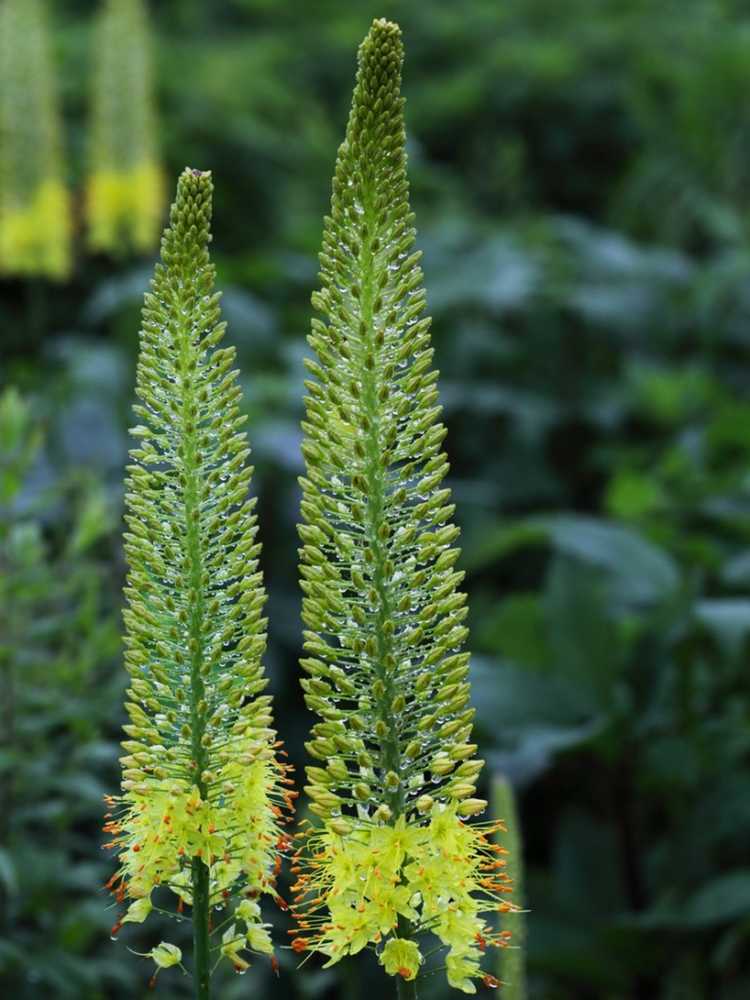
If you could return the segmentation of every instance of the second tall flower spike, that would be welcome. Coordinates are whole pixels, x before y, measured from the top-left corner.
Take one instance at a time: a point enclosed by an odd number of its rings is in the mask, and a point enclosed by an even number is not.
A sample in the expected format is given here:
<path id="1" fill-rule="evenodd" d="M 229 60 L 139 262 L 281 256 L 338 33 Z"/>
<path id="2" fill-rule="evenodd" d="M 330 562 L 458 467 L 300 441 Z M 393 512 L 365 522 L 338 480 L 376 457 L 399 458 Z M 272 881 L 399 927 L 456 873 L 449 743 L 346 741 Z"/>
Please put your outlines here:
<path id="1" fill-rule="evenodd" d="M 508 937 L 489 916 L 512 909 L 501 849 L 492 842 L 499 825 L 466 823 L 487 806 L 474 792 L 482 762 L 475 759 L 469 696 L 466 612 L 450 493 L 443 483 L 448 470 L 429 328 L 408 194 L 401 75 L 403 52 L 399 26 L 377 19 L 360 48 L 357 81 L 345 140 L 340 147 L 321 253 L 321 287 L 312 300 L 319 313 L 309 339 L 318 359 L 308 362 L 303 479 L 301 573 L 304 596 L 306 701 L 319 718 L 307 748 L 320 765 L 308 767 L 309 808 L 321 821 L 309 829 L 299 855 L 294 950 L 322 952 L 331 963 L 370 946 L 388 974 L 397 976 L 401 995 L 415 996 L 414 982 L 423 967 L 422 936 L 431 932 L 443 948 L 450 985 L 473 994 L 476 980 L 498 985 L 479 965 L 486 946 L 505 946 Z"/>

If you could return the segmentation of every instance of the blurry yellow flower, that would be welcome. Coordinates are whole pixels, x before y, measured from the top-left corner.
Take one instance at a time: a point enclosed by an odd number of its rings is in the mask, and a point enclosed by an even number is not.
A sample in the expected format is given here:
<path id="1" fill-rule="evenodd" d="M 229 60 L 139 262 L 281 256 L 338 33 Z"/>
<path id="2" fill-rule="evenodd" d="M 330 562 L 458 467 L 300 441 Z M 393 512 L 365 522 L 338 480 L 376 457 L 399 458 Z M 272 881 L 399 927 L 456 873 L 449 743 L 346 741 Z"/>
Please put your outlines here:
<path id="1" fill-rule="evenodd" d="M 245 971 L 249 967 L 249 963 L 238 953 L 245 947 L 245 937 L 241 934 L 237 933 L 235 925 L 233 923 L 225 932 L 222 937 L 221 954 L 231 962 L 236 971 L 241 972 Z"/>
<path id="2" fill-rule="evenodd" d="M 161 225 L 164 205 L 164 184 L 160 168 L 152 163 L 143 163 L 130 170 L 99 170 L 92 173 L 88 180 L 87 195 L 87 213 L 89 224 L 89 244 L 93 250 L 112 250 L 128 242 L 138 251 L 147 251 L 155 246 Z"/>
<path id="3" fill-rule="evenodd" d="M 86 207 L 89 246 L 96 251 L 120 252 L 131 250 L 146 252 L 156 248 L 165 207 L 164 182 L 158 154 L 151 63 L 150 34 L 146 8 L 142 0 L 108 0 L 102 7 L 96 38 L 94 84 L 92 96 L 90 164 L 86 188 Z"/>
<path id="4" fill-rule="evenodd" d="M 43 275 L 60 280 L 69 274 L 71 262 L 71 219 L 69 195 L 64 185 L 60 149 L 60 127 L 45 11 L 41 0 L 6 0 L 0 6 L 0 274 Z"/>
<path id="5" fill-rule="evenodd" d="M 415 942 L 394 937 L 389 939 L 380 955 L 380 961 L 389 975 L 399 975 L 408 980 L 413 980 L 416 976 L 423 958 Z"/>
<path id="6" fill-rule="evenodd" d="M 60 279 L 68 275 L 70 268 L 70 239 L 71 231 L 69 197 L 68 192 L 60 182 L 50 179 L 42 182 L 34 194 L 22 205 L 11 206 L 8 197 L 1 199 L 2 209 L 0 213 L 0 268 L 3 272 L 27 275 L 43 274 Z"/>
<path id="7" fill-rule="evenodd" d="M 255 924 L 248 927 L 246 938 L 249 948 L 254 951 L 263 954 L 273 954 L 273 945 L 268 928 L 264 925 L 259 925 Z"/>
<path id="8" fill-rule="evenodd" d="M 446 974 L 450 986 L 468 994 L 475 994 L 477 989 L 473 980 L 477 973 L 479 954 L 477 949 L 456 947 L 446 956 Z"/>
<path id="9" fill-rule="evenodd" d="M 181 963 L 182 955 L 180 948 L 172 944 L 166 942 L 162 942 L 153 948 L 146 956 L 152 958 L 159 969 L 165 969 Z"/>
<path id="10" fill-rule="evenodd" d="M 126 913 L 121 919 L 120 924 L 128 922 L 142 923 L 150 913 L 153 908 L 151 901 L 149 897 L 144 897 L 131 904 Z"/>

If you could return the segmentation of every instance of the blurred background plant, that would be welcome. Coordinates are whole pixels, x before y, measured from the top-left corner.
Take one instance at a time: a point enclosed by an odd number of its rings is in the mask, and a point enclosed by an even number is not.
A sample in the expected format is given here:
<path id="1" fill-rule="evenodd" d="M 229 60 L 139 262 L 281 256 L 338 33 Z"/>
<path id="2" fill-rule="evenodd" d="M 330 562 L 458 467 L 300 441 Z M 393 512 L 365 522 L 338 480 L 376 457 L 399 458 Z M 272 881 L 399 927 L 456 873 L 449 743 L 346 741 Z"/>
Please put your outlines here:
<path id="1" fill-rule="evenodd" d="M 474 698 L 487 771 L 505 775 L 514 785 L 524 837 L 528 997 L 544 1000 L 739 1000 L 750 993 L 750 695 L 746 663 L 750 630 L 750 293 L 750 186 L 750 19 L 741 0 L 632 0 L 477 0 L 380 3 L 162 0 L 152 5 L 162 152 L 170 177 L 187 164 L 216 172 L 215 254 L 250 413 L 271 628 L 267 663 L 290 756 L 299 765 L 309 722 L 298 687 L 299 611 L 293 524 L 297 521 L 302 365 L 333 155 L 345 120 L 356 47 L 374 15 L 395 18 L 404 28 L 410 174 L 442 386 L 471 610 Z M 140 302 L 151 264 L 83 258 L 39 321 L 45 285 L 9 279 L 0 286 L 3 380 L 33 433 L 46 436 L 2 500 L 3 678 L 13 677 L 16 709 L 3 707 L 2 783 L 15 804 L 2 810 L 0 983 L 19 1000 L 46 993 L 88 999 L 144 996 L 148 970 L 108 941 L 109 914 L 89 886 L 105 877 L 98 847 L 98 793 L 114 787 L 122 676 L 115 635 L 122 566 L 117 530 Z M 53 38 L 66 122 L 69 180 L 75 191 L 85 186 L 94 2 L 58 0 Z M 361 965 L 323 971 L 310 961 L 301 974 L 285 950 L 278 983 L 263 963 L 220 988 L 226 1000 L 276 988 L 288 997 L 363 998 L 368 988 Z M 71 546 L 85 511 L 88 543 Z M 159 988 L 183 997 L 180 976 Z M 436 976 L 427 1000 L 448 996 Z M 139 951 L 157 942 L 131 932 Z"/>
<path id="2" fill-rule="evenodd" d="M 141 0 L 107 0 L 102 7 L 95 34 L 91 121 L 87 191 L 88 242 L 91 249 L 117 253 L 132 247 L 141 252 L 156 248 L 164 210 L 164 186 L 157 148 L 151 57 L 151 46 L 146 10 Z"/>
<path id="3" fill-rule="evenodd" d="M 4 0 L 0 10 L 0 274 L 40 274 L 63 279 L 70 271 L 70 206 L 62 166 L 62 151 L 55 75 L 51 61 L 50 39 L 45 10 L 41 0 Z"/>

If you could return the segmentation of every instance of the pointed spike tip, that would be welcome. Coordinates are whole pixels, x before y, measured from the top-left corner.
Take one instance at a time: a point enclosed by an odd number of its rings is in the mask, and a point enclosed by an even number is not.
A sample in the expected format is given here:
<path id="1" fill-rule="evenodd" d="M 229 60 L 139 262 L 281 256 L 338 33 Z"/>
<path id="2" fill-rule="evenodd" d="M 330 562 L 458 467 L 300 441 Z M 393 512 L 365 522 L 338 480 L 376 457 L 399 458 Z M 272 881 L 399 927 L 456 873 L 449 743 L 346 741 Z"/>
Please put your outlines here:
<path id="1" fill-rule="evenodd" d="M 401 29 L 398 23 L 389 20 L 385 18 L 377 18 L 373 20 L 370 31 L 374 33 L 383 33 L 396 36 L 396 35 L 401 36 Z"/>
<path id="2" fill-rule="evenodd" d="M 382 81 L 389 78 L 393 79 L 397 78 L 404 55 L 401 27 L 397 23 L 381 18 L 374 20 L 358 51 L 358 62 L 360 70 L 365 79 L 374 76 Z"/>
<path id="3" fill-rule="evenodd" d="M 196 178 L 211 178 L 211 171 L 209 170 L 204 171 L 197 168 L 185 167 L 183 174 Z"/>
<path id="4" fill-rule="evenodd" d="M 396 23 L 383 18 L 374 19 L 362 44 L 365 49 L 395 46 L 396 51 L 401 53 L 402 47 L 402 34 L 400 26 Z"/>
<path id="5" fill-rule="evenodd" d="M 195 168 L 185 167 L 178 179 L 177 192 L 211 193 L 213 189 L 212 175 L 211 171 L 205 171 Z"/>
<path id="6" fill-rule="evenodd" d="M 170 229 L 165 231 L 164 238 L 170 246 L 173 239 L 186 241 L 194 247 L 204 246 L 211 240 L 210 227 L 212 212 L 213 180 L 211 172 L 185 167 L 178 179 L 176 193 L 170 212 Z M 192 236 L 188 236 L 189 229 L 197 225 L 197 229 Z M 172 230 L 183 234 L 178 237 L 173 235 Z"/>

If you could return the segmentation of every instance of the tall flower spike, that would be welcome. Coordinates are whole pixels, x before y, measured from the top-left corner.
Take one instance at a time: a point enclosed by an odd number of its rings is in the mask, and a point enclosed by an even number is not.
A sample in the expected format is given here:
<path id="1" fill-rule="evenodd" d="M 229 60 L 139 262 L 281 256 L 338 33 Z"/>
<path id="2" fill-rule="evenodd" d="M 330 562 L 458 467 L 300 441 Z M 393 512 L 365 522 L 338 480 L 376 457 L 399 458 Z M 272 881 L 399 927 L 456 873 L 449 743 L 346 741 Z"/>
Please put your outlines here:
<path id="1" fill-rule="evenodd" d="M 137 438 L 126 484 L 125 549 L 129 567 L 125 612 L 125 662 L 130 675 L 121 795 L 111 799 L 106 829 L 119 856 L 119 869 L 108 884 L 119 901 L 131 904 L 116 925 L 146 920 L 158 895 L 177 895 L 179 912 L 185 903 L 192 906 L 197 997 L 207 997 L 211 957 L 226 956 L 239 972 L 248 966 L 242 950 L 272 953 L 272 944 L 255 898 L 265 892 L 274 895 L 284 806 L 291 802 L 285 765 L 277 763 L 271 709 L 260 659 L 266 643 L 265 594 L 259 569 L 254 501 L 247 498 L 252 469 L 246 465 L 249 450 L 238 405 L 241 394 L 233 368 L 234 349 L 217 347 L 224 333 L 208 250 L 212 187 L 210 174 L 188 169 L 181 175 L 150 292 L 145 297 L 136 390 L 140 423 L 130 432 Z M 223 936 L 211 942 L 211 910 L 231 906 L 232 948 Z"/>
<path id="2" fill-rule="evenodd" d="M 157 148 L 150 37 L 147 13 L 142 0 L 107 0 L 100 14 L 96 34 L 95 63 L 87 193 L 88 238 L 91 249 L 117 253 L 129 250 L 150 251 L 156 246 L 164 211 L 164 184 Z"/>
<path id="3" fill-rule="evenodd" d="M 292 948 L 323 952 L 332 963 L 367 946 L 374 947 L 387 973 L 398 976 L 401 995 L 412 995 L 423 958 L 415 938 L 429 931 L 447 948 L 446 963 L 449 984 L 470 994 L 483 976 L 479 960 L 486 945 L 504 945 L 505 936 L 491 927 L 484 915 L 508 910 L 509 883 L 491 836 L 497 825 L 470 825 L 464 821 L 487 805 L 474 794 L 482 762 L 475 759 L 469 694 L 465 595 L 461 591 L 449 490 L 442 485 L 449 466 L 440 446 L 447 432 L 441 423 L 422 277 L 409 205 L 400 76 L 403 53 L 399 27 L 377 19 L 360 48 L 357 81 L 345 140 L 339 151 L 320 258 L 322 287 L 312 298 L 323 319 L 314 319 L 309 340 L 318 358 L 308 363 L 304 456 L 301 568 L 306 658 L 302 659 L 307 706 L 320 716 L 307 749 L 322 765 L 308 768 L 310 809 L 323 823 L 310 829 L 299 852 L 296 913 L 299 929 Z"/>
<path id="4" fill-rule="evenodd" d="M 71 259 L 71 225 L 69 196 L 63 180 L 60 128 L 45 10 L 42 0 L 5 0 L 0 6 L 0 273 L 16 275 L 41 275 L 60 280 L 69 274 Z"/>

